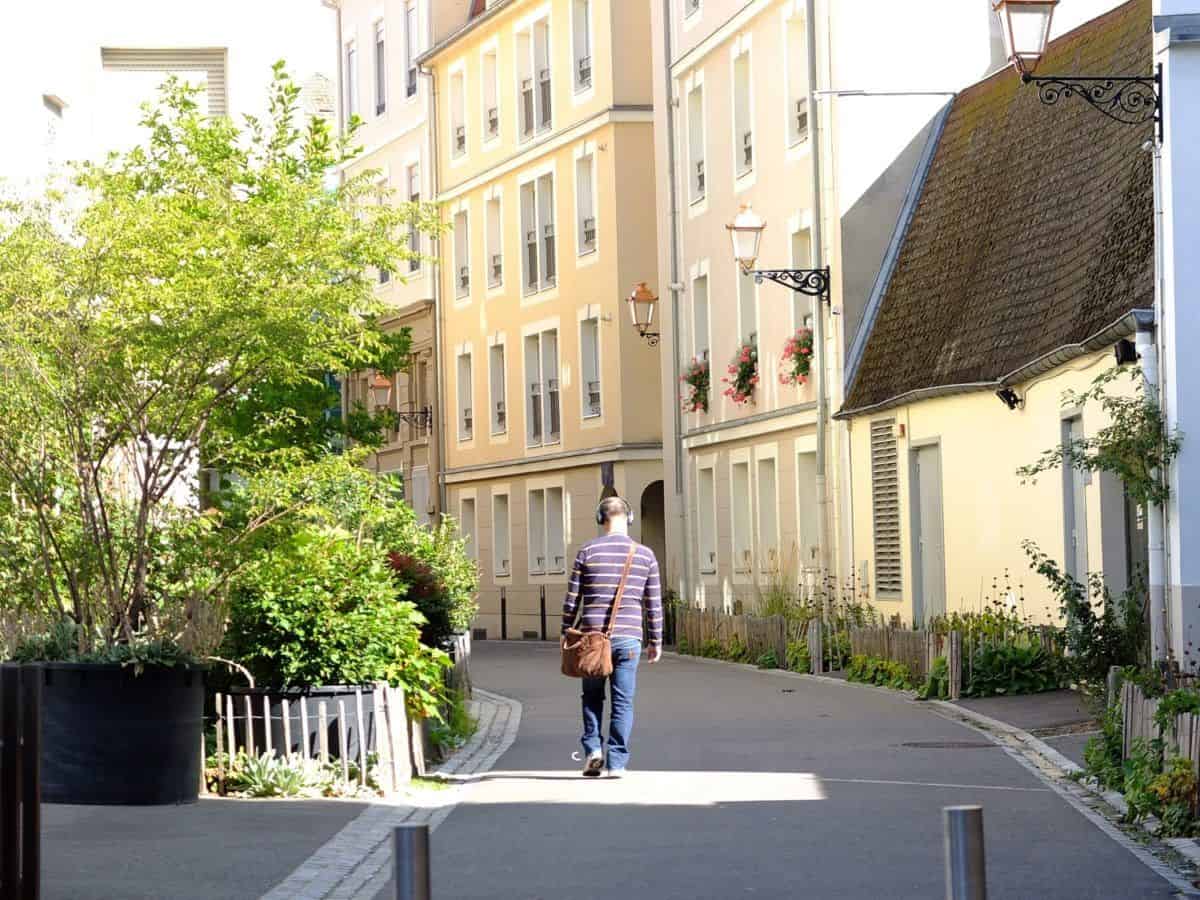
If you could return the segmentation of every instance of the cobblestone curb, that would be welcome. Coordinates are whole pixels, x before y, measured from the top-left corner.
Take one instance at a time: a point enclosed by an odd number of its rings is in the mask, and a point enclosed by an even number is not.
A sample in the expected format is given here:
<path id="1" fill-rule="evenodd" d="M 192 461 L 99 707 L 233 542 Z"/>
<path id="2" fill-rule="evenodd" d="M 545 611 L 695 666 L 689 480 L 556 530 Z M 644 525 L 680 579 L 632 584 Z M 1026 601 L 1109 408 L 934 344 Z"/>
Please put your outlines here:
<path id="1" fill-rule="evenodd" d="M 280 883 L 263 895 L 262 900 L 372 900 L 386 884 L 390 874 L 392 828 L 406 824 L 429 824 L 431 832 L 446 818 L 471 787 L 468 782 L 439 791 L 413 789 L 404 796 L 376 802 L 347 825 Z M 478 723 L 476 733 L 468 743 L 432 775 L 450 779 L 481 773 L 490 769 L 515 740 L 521 717 L 521 703 L 477 688 L 467 707 Z"/>

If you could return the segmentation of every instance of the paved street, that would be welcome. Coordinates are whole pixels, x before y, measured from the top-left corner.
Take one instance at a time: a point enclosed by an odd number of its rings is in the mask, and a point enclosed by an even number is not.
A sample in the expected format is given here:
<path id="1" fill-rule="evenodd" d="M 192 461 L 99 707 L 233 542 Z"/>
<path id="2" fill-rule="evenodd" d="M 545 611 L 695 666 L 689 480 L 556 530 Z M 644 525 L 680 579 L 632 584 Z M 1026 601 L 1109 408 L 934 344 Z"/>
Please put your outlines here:
<path id="1" fill-rule="evenodd" d="M 557 651 L 541 645 L 478 643 L 473 664 L 476 683 L 524 704 L 518 740 L 434 834 L 434 890 L 439 898 L 723 898 L 741 896 L 872 898 L 930 898 L 943 892 L 940 809 L 954 803 L 984 804 L 991 898 L 1146 898 L 1174 896 L 1170 886 L 984 737 L 895 694 L 679 658 L 641 669 L 632 766 L 638 770 L 628 782 L 583 782 L 576 774 L 577 685 L 557 675 Z"/>

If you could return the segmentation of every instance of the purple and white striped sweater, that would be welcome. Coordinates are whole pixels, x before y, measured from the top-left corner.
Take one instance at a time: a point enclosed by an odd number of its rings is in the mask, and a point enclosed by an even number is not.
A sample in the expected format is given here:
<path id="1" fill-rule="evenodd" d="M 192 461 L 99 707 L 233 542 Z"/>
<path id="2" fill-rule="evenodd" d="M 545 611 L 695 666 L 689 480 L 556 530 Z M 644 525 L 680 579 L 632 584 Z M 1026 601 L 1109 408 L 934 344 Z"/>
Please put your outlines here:
<path id="1" fill-rule="evenodd" d="M 643 639 L 643 615 L 645 619 L 645 638 L 649 646 L 659 646 L 662 640 L 663 618 L 659 569 L 654 553 L 648 547 L 638 544 L 626 535 L 614 533 L 598 537 L 585 543 L 577 554 L 563 605 L 562 627 L 564 631 L 573 625 L 581 603 L 582 610 L 577 627 L 584 631 L 603 631 L 607 624 L 623 569 L 631 546 L 636 548 L 612 635 Z"/>

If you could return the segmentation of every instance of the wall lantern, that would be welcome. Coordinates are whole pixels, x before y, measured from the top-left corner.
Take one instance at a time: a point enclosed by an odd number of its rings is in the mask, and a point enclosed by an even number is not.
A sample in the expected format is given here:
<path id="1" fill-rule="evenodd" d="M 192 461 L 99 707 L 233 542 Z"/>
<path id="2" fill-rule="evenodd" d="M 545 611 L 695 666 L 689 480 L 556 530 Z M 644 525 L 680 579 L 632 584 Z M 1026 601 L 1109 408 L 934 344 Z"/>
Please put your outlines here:
<path id="1" fill-rule="evenodd" d="M 1014 410 L 1024 405 L 1023 399 L 1011 388 L 1005 387 L 996 391 L 996 396 L 1006 405 L 1009 410 Z"/>
<path id="2" fill-rule="evenodd" d="M 743 204 L 733 221 L 725 226 L 730 235 L 734 258 L 746 273 L 751 271 L 758 256 L 761 237 L 767 223 L 748 206 Z"/>
<path id="3" fill-rule="evenodd" d="M 648 287 L 646 282 L 638 282 L 631 293 L 626 299 L 628 304 L 632 321 L 640 336 L 644 338 L 650 346 L 657 346 L 659 339 L 659 333 L 651 330 L 659 297 Z"/>
<path id="4" fill-rule="evenodd" d="M 392 390 L 392 380 L 378 371 L 373 377 L 369 386 L 370 397 L 373 408 L 378 409 L 386 408 L 390 405 Z"/>
<path id="5" fill-rule="evenodd" d="M 1036 69 L 1048 43 L 1053 11 L 1059 0 L 994 0 L 993 7 L 1000 21 L 1005 47 L 1009 60 L 1023 77 L 1028 77 Z"/>

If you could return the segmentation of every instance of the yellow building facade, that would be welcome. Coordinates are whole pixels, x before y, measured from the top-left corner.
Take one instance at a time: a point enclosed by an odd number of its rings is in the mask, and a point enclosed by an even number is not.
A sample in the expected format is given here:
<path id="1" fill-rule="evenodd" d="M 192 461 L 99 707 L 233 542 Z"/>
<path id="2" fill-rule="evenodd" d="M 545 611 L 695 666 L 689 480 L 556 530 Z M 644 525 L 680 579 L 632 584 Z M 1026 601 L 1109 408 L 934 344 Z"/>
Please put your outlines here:
<path id="1" fill-rule="evenodd" d="M 444 391 L 438 412 L 445 430 L 446 511 L 456 518 L 481 571 L 480 612 L 474 627 L 490 638 L 553 637 L 570 564 L 579 544 L 597 533 L 594 510 L 601 497 L 615 492 L 629 499 L 637 516 L 633 534 L 661 553 L 664 541 L 659 356 L 630 325 L 624 299 L 637 281 L 657 281 L 648 11 L 641 5 L 601 0 L 501 1 L 473 6 L 470 18 L 420 59 L 433 83 L 436 196 L 449 229 L 439 243 L 441 347 Z"/>

